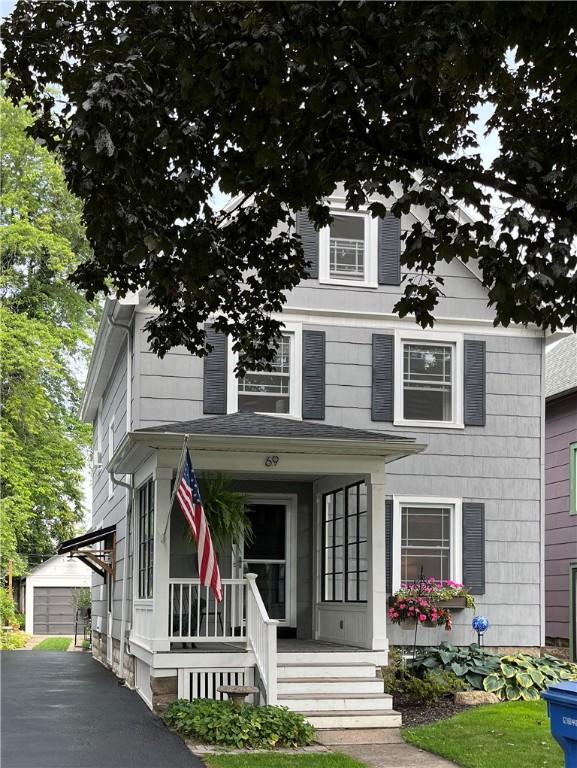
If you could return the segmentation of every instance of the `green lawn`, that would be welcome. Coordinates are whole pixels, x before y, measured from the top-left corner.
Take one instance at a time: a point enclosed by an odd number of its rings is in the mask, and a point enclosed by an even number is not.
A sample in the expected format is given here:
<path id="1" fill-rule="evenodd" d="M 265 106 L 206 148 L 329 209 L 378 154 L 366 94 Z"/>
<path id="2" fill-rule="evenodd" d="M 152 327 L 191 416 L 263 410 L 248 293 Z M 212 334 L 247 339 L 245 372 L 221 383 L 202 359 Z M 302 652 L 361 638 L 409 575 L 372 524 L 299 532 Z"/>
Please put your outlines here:
<path id="1" fill-rule="evenodd" d="M 46 638 L 34 647 L 33 650 L 46 651 L 67 651 L 72 639 L 65 637 L 59 637 L 55 636 L 55 637 Z"/>
<path id="2" fill-rule="evenodd" d="M 551 736 L 545 702 L 511 702 L 471 709 L 450 719 L 426 726 L 405 729 L 401 732 L 407 742 L 451 760 L 464 768 L 528 768 L 563 768 L 564 763 L 562 750 Z"/>
<path id="3" fill-rule="evenodd" d="M 269 753 L 226 755 L 203 755 L 203 760 L 209 768 L 367 768 L 364 764 L 342 754 L 334 753 L 282 754 L 273 752 Z"/>

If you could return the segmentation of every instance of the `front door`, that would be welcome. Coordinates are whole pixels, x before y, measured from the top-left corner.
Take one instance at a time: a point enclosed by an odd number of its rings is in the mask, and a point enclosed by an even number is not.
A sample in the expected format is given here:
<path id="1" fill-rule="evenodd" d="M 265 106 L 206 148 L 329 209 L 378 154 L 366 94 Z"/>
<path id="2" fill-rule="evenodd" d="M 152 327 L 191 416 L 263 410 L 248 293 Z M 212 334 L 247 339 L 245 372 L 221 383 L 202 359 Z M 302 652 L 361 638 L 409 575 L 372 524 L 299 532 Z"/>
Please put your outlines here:
<path id="1" fill-rule="evenodd" d="M 246 573 L 255 573 L 257 577 L 257 585 L 270 618 L 278 619 L 280 628 L 292 628 L 296 626 L 295 613 L 295 586 L 292 582 L 295 577 L 292 566 L 294 554 L 293 516 L 292 505 L 288 499 L 263 499 L 249 500 L 248 512 L 252 525 L 252 537 L 250 541 L 245 541 L 242 548 L 242 570 Z"/>

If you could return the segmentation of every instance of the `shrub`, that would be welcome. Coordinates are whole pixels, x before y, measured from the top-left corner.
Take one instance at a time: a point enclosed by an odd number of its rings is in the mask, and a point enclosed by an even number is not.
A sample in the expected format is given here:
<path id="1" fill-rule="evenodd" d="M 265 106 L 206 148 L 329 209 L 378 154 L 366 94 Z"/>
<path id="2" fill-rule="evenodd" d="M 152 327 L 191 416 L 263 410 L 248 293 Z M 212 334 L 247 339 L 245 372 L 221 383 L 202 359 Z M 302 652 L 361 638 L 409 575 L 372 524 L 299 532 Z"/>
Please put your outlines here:
<path id="1" fill-rule="evenodd" d="M 449 670 L 465 682 L 472 688 L 496 693 L 503 700 L 538 700 L 541 691 L 559 680 L 577 680 L 577 665 L 547 655 L 537 658 L 524 654 L 500 656 L 483 652 L 476 643 L 464 648 L 457 648 L 443 641 L 438 647 L 425 649 L 418 651 L 416 658 L 407 662 L 408 667 L 417 677 L 424 678 L 428 670 Z"/>
<path id="2" fill-rule="evenodd" d="M 2 628 L 8 626 L 19 626 L 19 618 L 17 614 L 14 602 L 10 597 L 6 588 L 0 586 L 0 625 Z"/>
<path id="3" fill-rule="evenodd" d="M 31 637 L 23 632 L 17 630 L 15 631 L 7 631 L 9 632 L 0 631 L 0 650 L 15 650 L 23 648 Z"/>
<path id="4" fill-rule="evenodd" d="M 420 676 L 409 670 L 399 651 L 395 650 L 389 653 L 389 665 L 382 670 L 385 693 L 401 696 L 411 703 L 433 703 L 441 698 L 458 690 L 464 690 L 470 687 L 465 680 L 458 677 L 450 670 L 438 669 L 429 669 L 423 668 Z"/>
<path id="5" fill-rule="evenodd" d="M 217 701 L 209 699 L 198 699 L 193 701 L 179 700 L 171 704 L 164 715 L 165 722 L 184 737 L 195 737 L 206 743 L 239 748 L 265 748 L 305 746 L 311 744 L 314 738 L 314 729 L 300 714 L 278 706 L 246 706 L 237 708 L 229 701 Z"/>
<path id="6" fill-rule="evenodd" d="M 539 700 L 540 692 L 552 684 L 564 680 L 577 680 L 577 664 L 561 660 L 547 655 L 537 658 L 524 654 L 501 656 L 499 668 L 484 678 L 483 685 L 484 690 L 493 692 L 503 700 L 513 701 L 521 699 L 528 701 Z"/>

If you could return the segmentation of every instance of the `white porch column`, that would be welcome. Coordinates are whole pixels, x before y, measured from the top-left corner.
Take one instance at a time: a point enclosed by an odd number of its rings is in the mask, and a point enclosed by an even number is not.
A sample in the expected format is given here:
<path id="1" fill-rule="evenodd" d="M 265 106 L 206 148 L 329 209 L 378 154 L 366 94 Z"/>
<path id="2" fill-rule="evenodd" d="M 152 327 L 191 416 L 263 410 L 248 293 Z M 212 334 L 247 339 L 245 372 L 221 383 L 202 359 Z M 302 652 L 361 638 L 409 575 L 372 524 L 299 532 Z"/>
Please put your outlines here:
<path id="1" fill-rule="evenodd" d="M 368 552 L 369 556 L 368 591 L 368 618 L 369 636 L 366 643 L 373 650 L 388 650 L 388 642 L 386 626 L 386 557 L 385 534 L 385 474 L 384 470 L 373 472 L 367 476 L 368 501 Z"/>
<path id="2" fill-rule="evenodd" d="M 169 582 L 170 548 L 170 525 L 168 525 L 165 541 L 161 540 L 167 524 L 171 494 L 171 481 L 173 471 L 171 467 L 157 467 L 155 481 L 154 560 L 153 583 L 153 636 L 152 645 L 154 651 L 170 651 L 170 642 L 168 637 L 169 623 Z"/>

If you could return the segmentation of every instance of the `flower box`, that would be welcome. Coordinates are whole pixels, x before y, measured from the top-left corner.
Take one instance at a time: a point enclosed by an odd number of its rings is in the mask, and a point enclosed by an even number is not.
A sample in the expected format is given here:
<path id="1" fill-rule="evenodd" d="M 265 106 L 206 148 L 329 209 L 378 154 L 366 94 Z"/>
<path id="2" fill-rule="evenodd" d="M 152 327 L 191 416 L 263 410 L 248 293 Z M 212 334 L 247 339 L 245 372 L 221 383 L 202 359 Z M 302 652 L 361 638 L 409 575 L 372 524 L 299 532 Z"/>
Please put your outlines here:
<path id="1" fill-rule="evenodd" d="M 465 597 L 455 597 L 449 600 L 432 600 L 431 604 L 441 608 L 445 608 L 453 610 L 458 610 L 466 608 L 467 606 Z"/>

